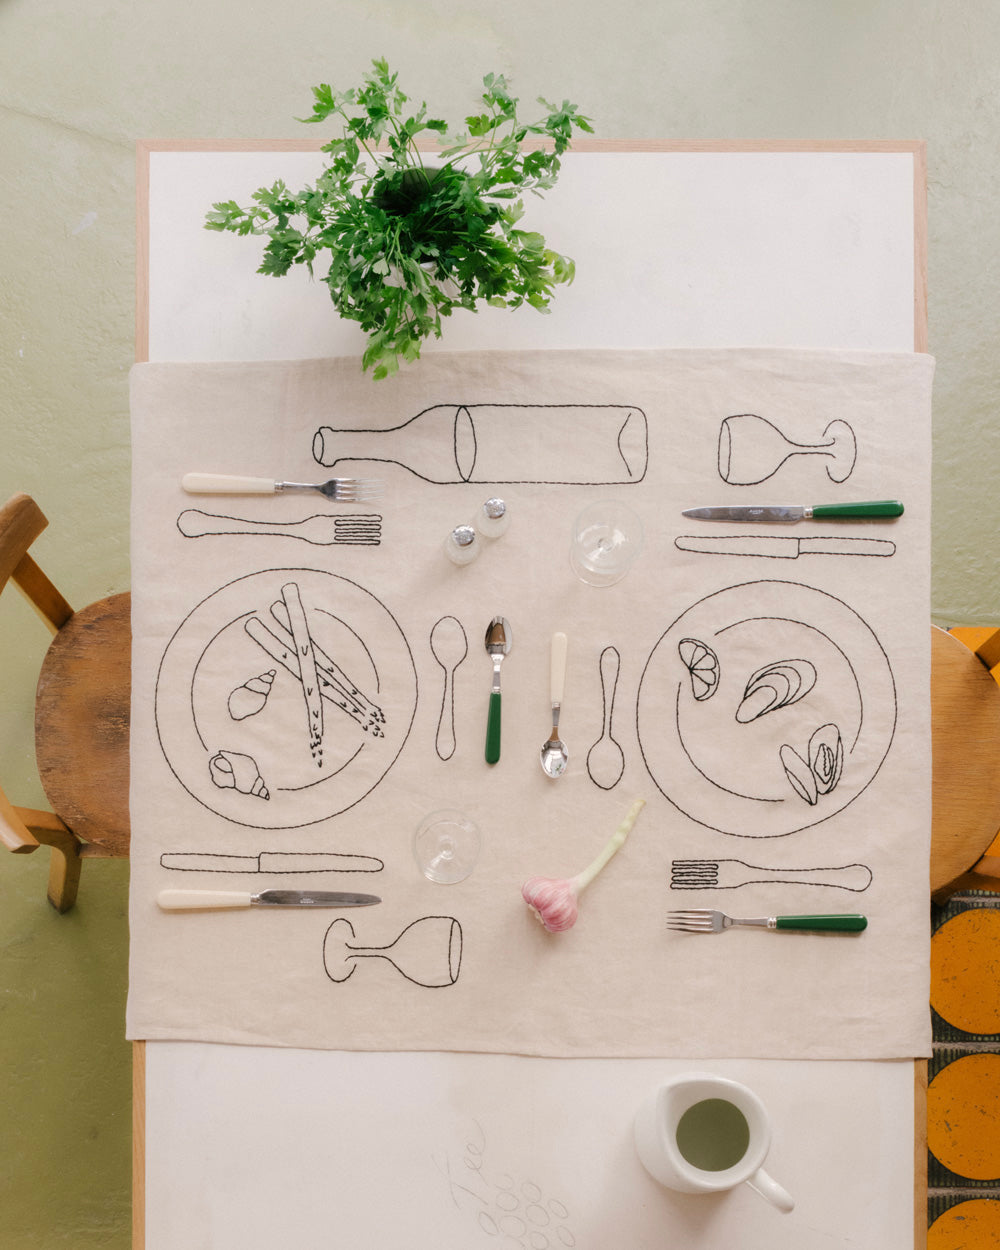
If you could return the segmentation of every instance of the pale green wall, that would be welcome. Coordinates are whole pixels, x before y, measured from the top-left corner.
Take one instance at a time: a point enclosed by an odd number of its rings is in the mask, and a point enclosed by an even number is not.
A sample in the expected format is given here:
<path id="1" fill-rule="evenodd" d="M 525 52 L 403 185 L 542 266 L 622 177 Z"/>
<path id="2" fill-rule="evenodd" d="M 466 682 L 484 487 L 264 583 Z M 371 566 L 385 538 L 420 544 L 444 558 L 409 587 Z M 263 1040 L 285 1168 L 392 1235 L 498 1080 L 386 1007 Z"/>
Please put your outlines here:
<path id="1" fill-rule="evenodd" d="M 1000 8 L 993 0 L 578 0 L 289 0 L 283 5 L 241 0 L 0 0 L 0 498 L 23 488 L 36 496 L 54 524 L 36 550 L 72 602 L 81 603 L 129 586 L 127 373 L 133 351 L 134 149 L 137 138 L 285 137 L 303 132 L 293 119 L 309 110 L 312 83 L 355 84 L 373 56 L 385 55 L 411 91 L 450 119 L 463 116 L 483 72 L 503 71 L 526 101 L 540 94 L 578 101 L 604 138 L 924 138 L 929 144 L 930 351 L 937 357 L 932 617 L 942 624 L 1000 620 L 1000 500 L 994 487 L 1000 448 L 995 412 L 1000 384 Z M 0 1247 L 127 1246 L 127 1049 L 120 1041 L 124 984 L 124 865 L 89 864 L 78 914 L 60 919 L 42 904 L 44 865 L 38 857 L 0 858 Z M 0 775 L 17 802 L 43 802 L 31 768 L 32 679 L 45 639 L 20 601 L 0 606 Z M 62 1103 L 75 1087 L 87 1091 L 64 1124 Z"/>

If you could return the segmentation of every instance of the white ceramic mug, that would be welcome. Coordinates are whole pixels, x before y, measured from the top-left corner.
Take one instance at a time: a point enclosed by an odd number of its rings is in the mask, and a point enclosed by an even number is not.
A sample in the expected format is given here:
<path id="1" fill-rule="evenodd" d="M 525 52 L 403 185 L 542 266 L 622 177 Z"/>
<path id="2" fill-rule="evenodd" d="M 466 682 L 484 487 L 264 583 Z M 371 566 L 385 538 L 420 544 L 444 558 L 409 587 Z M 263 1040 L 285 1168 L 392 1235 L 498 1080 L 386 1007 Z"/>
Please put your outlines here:
<path id="1" fill-rule="evenodd" d="M 663 1185 L 682 1192 L 707 1193 L 726 1191 L 744 1182 L 784 1213 L 793 1209 L 794 1199 L 762 1168 L 771 1140 L 769 1116 L 759 1098 L 749 1088 L 728 1079 L 702 1073 L 687 1073 L 674 1078 L 653 1091 L 639 1109 L 635 1123 L 635 1143 L 640 1160 L 652 1176 Z"/>

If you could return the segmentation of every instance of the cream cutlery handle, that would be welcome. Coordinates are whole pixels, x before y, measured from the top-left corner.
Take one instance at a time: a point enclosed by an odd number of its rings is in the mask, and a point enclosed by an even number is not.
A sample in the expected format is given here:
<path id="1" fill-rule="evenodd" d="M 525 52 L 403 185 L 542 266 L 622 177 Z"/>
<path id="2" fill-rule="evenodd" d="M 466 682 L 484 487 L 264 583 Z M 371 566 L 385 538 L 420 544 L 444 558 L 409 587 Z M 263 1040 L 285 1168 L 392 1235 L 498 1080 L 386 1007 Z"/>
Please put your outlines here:
<path id="1" fill-rule="evenodd" d="M 252 894 L 247 891 L 164 889 L 158 894 L 157 901 L 161 909 L 169 911 L 190 910 L 247 908 L 251 906 Z"/>
<path id="2" fill-rule="evenodd" d="M 561 632 L 553 633 L 551 642 L 550 665 L 550 680 L 551 704 L 561 704 L 564 690 L 568 644 L 567 635 Z"/>
<path id="3" fill-rule="evenodd" d="M 181 484 L 184 490 L 190 493 L 254 494 L 274 494 L 276 489 L 276 480 L 254 477 L 197 472 L 190 472 L 182 477 Z"/>

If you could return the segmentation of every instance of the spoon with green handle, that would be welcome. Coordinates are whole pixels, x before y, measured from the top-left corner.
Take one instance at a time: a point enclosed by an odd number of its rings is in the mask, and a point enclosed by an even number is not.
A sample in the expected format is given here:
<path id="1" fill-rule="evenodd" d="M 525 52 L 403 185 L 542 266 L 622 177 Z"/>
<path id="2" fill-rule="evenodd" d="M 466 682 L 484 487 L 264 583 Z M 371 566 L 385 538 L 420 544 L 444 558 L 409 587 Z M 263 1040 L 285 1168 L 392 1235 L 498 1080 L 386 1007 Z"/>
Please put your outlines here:
<path id="1" fill-rule="evenodd" d="M 503 660 L 510 651 L 512 643 L 512 634 L 509 622 L 503 616 L 495 616 L 487 628 L 485 639 L 485 648 L 493 663 L 493 677 L 489 703 L 485 755 L 487 764 L 495 764 L 500 759 L 501 739 L 501 686 L 500 671 Z"/>
<path id="2" fill-rule="evenodd" d="M 867 928 L 867 917 L 857 914 L 796 915 L 749 918 L 731 917 L 720 911 L 705 909 L 670 910 L 667 914 L 667 927 L 674 930 L 703 933 L 718 933 L 733 926 L 745 926 L 763 928 L 770 930 L 821 931 L 841 933 L 859 932 Z"/>

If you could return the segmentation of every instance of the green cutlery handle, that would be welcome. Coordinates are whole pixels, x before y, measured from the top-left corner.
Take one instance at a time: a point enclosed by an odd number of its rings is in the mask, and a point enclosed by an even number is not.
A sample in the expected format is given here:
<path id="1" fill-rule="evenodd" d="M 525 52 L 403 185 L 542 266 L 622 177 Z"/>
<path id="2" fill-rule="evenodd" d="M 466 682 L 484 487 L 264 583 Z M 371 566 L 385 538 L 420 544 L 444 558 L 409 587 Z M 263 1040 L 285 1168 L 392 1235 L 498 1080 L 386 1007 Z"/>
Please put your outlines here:
<path id="1" fill-rule="evenodd" d="M 501 691 L 492 691 L 490 695 L 485 750 L 485 759 L 488 764 L 495 764 L 500 759 L 501 731 Z"/>
<path id="2" fill-rule="evenodd" d="M 793 915 L 776 917 L 775 929 L 851 932 L 858 932 L 867 928 L 867 918 L 859 914 L 833 914 L 831 915 Z"/>
<path id="3" fill-rule="evenodd" d="M 890 518 L 902 515 L 905 507 L 898 501 L 884 500 L 867 502 L 823 505 L 812 506 L 812 519 L 837 518 Z"/>

